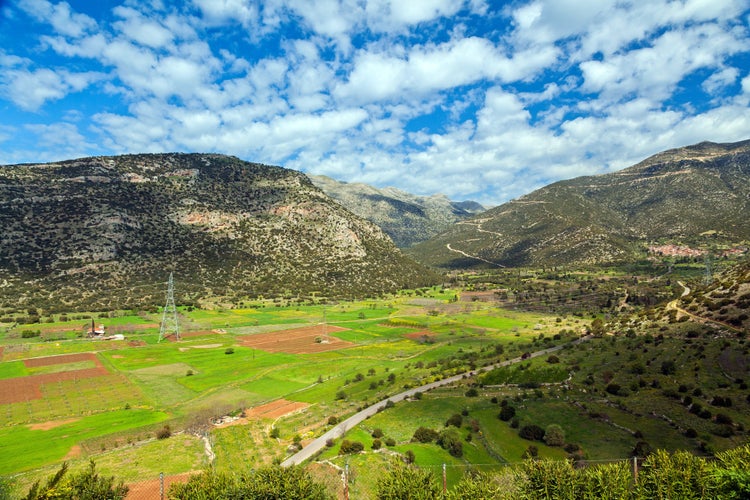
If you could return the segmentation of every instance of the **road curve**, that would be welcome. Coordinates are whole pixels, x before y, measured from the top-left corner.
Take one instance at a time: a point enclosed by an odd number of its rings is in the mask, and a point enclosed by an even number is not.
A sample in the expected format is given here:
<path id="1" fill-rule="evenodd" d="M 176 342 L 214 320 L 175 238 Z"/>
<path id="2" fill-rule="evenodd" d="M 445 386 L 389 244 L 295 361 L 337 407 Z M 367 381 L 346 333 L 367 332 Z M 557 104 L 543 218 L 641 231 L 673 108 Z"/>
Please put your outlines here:
<path id="1" fill-rule="evenodd" d="M 419 392 L 423 393 L 433 389 L 454 383 L 468 377 L 500 367 L 509 366 L 527 359 L 545 355 L 590 339 L 593 336 L 585 336 L 571 342 L 531 353 L 528 358 L 518 357 L 459 374 L 418 387 L 409 389 L 374 404 L 362 410 L 336 425 L 328 431 L 308 444 L 302 449 L 282 462 L 281 466 L 286 467 L 300 464 L 314 455 L 325 447 L 326 442 L 330 439 L 336 439 L 343 436 L 346 432 L 366 419 L 376 414 L 379 410 L 384 409 L 389 400 L 395 403 L 413 396 Z"/>

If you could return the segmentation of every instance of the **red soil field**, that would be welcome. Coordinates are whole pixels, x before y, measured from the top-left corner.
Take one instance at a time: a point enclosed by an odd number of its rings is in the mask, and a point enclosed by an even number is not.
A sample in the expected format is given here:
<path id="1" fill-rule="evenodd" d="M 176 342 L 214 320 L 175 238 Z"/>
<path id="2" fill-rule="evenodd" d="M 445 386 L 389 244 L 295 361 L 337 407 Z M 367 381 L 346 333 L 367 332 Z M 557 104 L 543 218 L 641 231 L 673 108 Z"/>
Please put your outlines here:
<path id="1" fill-rule="evenodd" d="M 436 337 L 434 333 L 428 330 L 421 330 L 421 331 L 409 333 L 403 336 L 412 340 L 416 340 L 418 341 L 426 338 L 428 339 Z"/>
<path id="2" fill-rule="evenodd" d="M 495 291 L 481 291 L 475 292 L 465 291 L 460 294 L 460 302 L 470 302 L 474 301 L 487 302 L 492 302 L 497 300 L 497 296 L 495 295 Z"/>
<path id="3" fill-rule="evenodd" d="M 245 410 L 245 417 L 216 425 L 220 428 L 236 425 L 242 425 L 247 424 L 249 420 L 261 418 L 270 419 L 276 419 L 295 412 L 305 408 L 310 405 L 306 403 L 289 401 L 284 399 L 279 399 L 266 404 L 251 408 Z"/>
<path id="4" fill-rule="evenodd" d="M 37 367 L 85 361 L 93 361 L 97 367 L 84 369 L 54 373 L 34 375 L 0 380 L 0 404 L 6 404 L 22 402 L 32 399 L 38 399 L 42 397 L 41 388 L 42 384 L 53 383 L 63 381 L 104 376 L 110 374 L 93 353 L 81 353 L 23 360 L 26 367 Z"/>
<path id="5" fill-rule="evenodd" d="M 326 334 L 334 332 L 348 330 L 344 328 L 328 325 L 315 325 L 306 327 L 249 335 L 241 341 L 241 345 L 270 352 L 278 352 L 296 354 L 315 353 L 341 349 L 356 345 Z M 315 342 L 316 337 L 324 338 L 328 341 L 320 343 Z"/>

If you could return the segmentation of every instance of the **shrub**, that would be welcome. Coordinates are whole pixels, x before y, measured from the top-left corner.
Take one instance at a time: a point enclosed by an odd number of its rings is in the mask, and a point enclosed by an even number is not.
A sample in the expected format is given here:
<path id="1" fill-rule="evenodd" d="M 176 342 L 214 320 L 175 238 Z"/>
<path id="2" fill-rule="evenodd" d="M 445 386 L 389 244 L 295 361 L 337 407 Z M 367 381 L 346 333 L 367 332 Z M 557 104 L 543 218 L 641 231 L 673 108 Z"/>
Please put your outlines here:
<path id="1" fill-rule="evenodd" d="M 463 417 L 459 414 L 453 414 L 445 423 L 445 427 L 452 426 L 453 426 L 457 428 L 460 428 L 463 422 Z"/>
<path id="2" fill-rule="evenodd" d="M 339 421 L 337 417 L 333 415 L 331 416 L 329 416 L 328 421 L 327 420 L 328 425 L 334 425 L 338 424 Z"/>
<path id="3" fill-rule="evenodd" d="M 621 389 L 620 385 L 615 383 L 611 383 L 609 384 L 608 384 L 605 390 L 609 393 L 613 395 L 618 395 Z"/>
<path id="4" fill-rule="evenodd" d="M 372 431 L 371 435 L 372 437 L 377 439 L 382 438 L 384 434 L 381 428 L 376 428 Z"/>
<path id="5" fill-rule="evenodd" d="M 358 453 L 364 450 L 364 444 L 358 441 L 350 441 L 345 439 L 341 443 L 339 454 L 353 454 Z"/>
<path id="6" fill-rule="evenodd" d="M 439 436 L 438 432 L 432 429 L 420 426 L 414 433 L 411 442 L 429 443 L 435 441 Z"/>
<path id="7" fill-rule="evenodd" d="M 523 426 L 519 431 L 519 436 L 524 439 L 535 441 L 543 441 L 545 433 L 544 429 L 537 425 L 532 424 Z"/>
<path id="8" fill-rule="evenodd" d="M 156 435 L 157 439 L 162 440 L 171 437 L 171 430 L 169 425 L 164 425 L 163 427 L 156 432 Z"/>
<path id="9" fill-rule="evenodd" d="M 116 485 L 113 477 L 102 477 L 96 472 L 94 460 L 90 460 L 88 468 L 81 472 L 66 477 L 68 469 L 67 463 L 63 463 L 60 470 L 42 486 L 37 481 L 30 489 L 26 499 L 33 500 L 70 498 L 83 499 L 98 499 L 119 500 L 124 499 L 129 489 L 121 481 Z"/>
<path id="10" fill-rule="evenodd" d="M 565 434 L 563 430 L 559 425 L 555 424 L 551 424 L 545 429 L 544 438 L 545 443 L 549 446 L 563 446 L 565 443 Z"/>
<path id="11" fill-rule="evenodd" d="M 251 471 L 223 473 L 210 468 L 205 472 L 191 476 L 187 483 L 173 483 L 168 492 L 168 498 L 175 500 L 186 500 L 216 498 L 255 498 L 274 499 L 303 498 L 311 500 L 327 500 L 331 498 L 322 485 L 315 482 L 307 471 L 299 467 L 292 467 L 284 468 L 277 466 L 267 466 Z"/>
<path id="12" fill-rule="evenodd" d="M 379 439 L 374 439 L 371 447 L 372 447 L 373 450 L 377 450 L 381 448 L 382 446 L 382 441 Z"/>
<path id="13" fill-rule="evenodd" d="M 451 456 L 458 457 L 463 457 L 463 446 L 460 435 L 459 435 L 457 430 L 453 428 L 447 428 L 441 432 L 437 440 L 437 444 L 447 451 L 448 451 Z"/>
<path id="14" fill-rule="evenodd" d="M 230 347 L 225 350 L 225 354 L 229 355 L 234 353 L 234 349 Z"/>
<path id="15" fill-rule="evenodd" d="M 468 397 L 477 397 L 478 395 L 478 391 L 477 389 L 472 387 L 467 392 L 466 390 L 465 396 Z"/>
<path id="16" fill-rule="evenodd" d="M 513 406 L 507 405 L 503 406 L 498 416 L 499 419 L 503 421 L 509 421 L 516 415 L 516 410 Z"/>
<path id="17" fill-rule="evenodd" d="M 391 438 L 386 438 L 385 441 L 385 445 L 389 447 L 392 447 L 396 445 L 396 443 L 395 439 Z"/>
<path id="18" fill-rule="evenodd" d="M 411 498 L 418 499 L 428 499 L 439 498 L 441 495 L 441 489 L 436 479 L 430 470 L 418 468 L 396 462 L 394 462 L 386 474 L 379 479 L 376 486 L 376 498 L 384 500 L 391 500 Z"/>

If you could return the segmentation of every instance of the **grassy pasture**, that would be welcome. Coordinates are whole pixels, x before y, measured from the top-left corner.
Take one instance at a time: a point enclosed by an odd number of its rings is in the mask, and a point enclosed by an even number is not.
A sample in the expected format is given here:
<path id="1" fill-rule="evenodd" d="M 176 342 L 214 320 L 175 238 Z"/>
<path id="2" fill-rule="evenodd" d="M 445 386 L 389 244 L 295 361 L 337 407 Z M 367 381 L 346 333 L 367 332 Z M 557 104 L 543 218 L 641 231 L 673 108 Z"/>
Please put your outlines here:
<path id="1" fill-rule="evenodd" d="M 126 342 L 79 340 L 52 342 L 10 340 L 0 365 L 0 379 L 25 376 L 31 373 L 20 360 L 43 355 L 95 351 L 113 375 L 44 387 L 42 399 L 0 406 L 0 442 L 25 443 L 30 450 L 29 463 L 0 465 L 0 474 L 30 469 L 61 460 L 77 442 L 87 442 L 83 455 L 96 453 L 97 463 L 123 454 L 143 474 L 160 463 L 136 454 L 150 445 L 112 449 L 112 442 L 153 435 L 153 426 L 167 421 L 176 428 L 205 410 L 230 411 L 282 398 L 312 404 L 304 412 L 276 420 L 262 419 L 247 425 L 215 429 L 211 432 L 219 468 L 270 461 L 285 456 L 295 434 L 305 440 L 323 433 L 329 416 L 345 417 L 386 395 L 485 363 L 500 345 L 505 349 L 502 360 L 549 346 L 551 337 L 562 329 L 579 329 L 585 320 L 502 310 L 484 303 L 446 303 L 453 295 L 432 290 L 432 298 L 402 297 L 325 306 L 326 322 L 348 329 L 331 334 L 356 345 L 350 348 L 311 354 L 270 353 L 239 345 L 249 335 L 322 323 L 324 306 L 265 307 L 260 303 L 241 309 L 180 311 L 190 330 L 208 332 L 200 336 L 156 343 L 158 314 L 96 319 L 109 327 L 139 326 Z M 618 398 L 605 395 L 603 373 L 611 371 L 616 381 L 627 387 L 637 378 L 629 374 L 630 353 L 650 347 L 613 343 L 604 339 L 558 353 L 561 363 L 549 364 L 542 358 L 524 362 L 525 369 L 509 368 L 503 382 L 561 383 L 578 364 L 570 393 L 555 386 L 541 389 L 544 399 L 527 389 L 481 388 L 479 398 L 465 398 L 466 386 L 436 390 L 417 401 L 400 403 L 354 428 L 346 439 L 362 440 L 369 453 L 359 456 L 338 457 L 338 444 L 322 455 L 341 467 L 348 462 L 360 475 L 355 489 L 374 485 L 379 467 L 387 467 L 390 452 L 372 453 L 370 431 L 377 426 L 398 443 L 391 451 L 414 451 L 418 465 L 454 464 L 449 473 L 459 476 L 463 468 L 485 463 L 494 466 L 517 461 L 530 444 L 537 446 L 541 457 L 564 458 L 565 451 L 521 439 L 516 429 L 496 418 L 501 408 L 490 402 L 491 395 L 516 397 L 520 424 L 562 425 L 568 442 L 580 443 L 590 460 L 627 457 L 637 439 L 612 424 L 639 430 L 653 446 L 676 447 L 685 442 L 681 433 L 662 420 L 637 417 L 633 412 L 645 413 L 652 398 L 660 400 L 651 407 L 668 412 L 680 411 L 679 425 L 693 427 L 719 448 L 739 437 L 723 438 L 711 435 L 715 424 L 688 413 L 676 403 L 653 397 L 660 389 L 641 389 L 643 399 L 630 400 L 628 412 L 616 408 Z M 436 445 L 408 442 L 420 424 L 440 431 L 449 416 L 466 409 L 482 430 L 464 445 L 464 457 L 458 460 Z M 701 370 L 689 374 L 719 395 L 726 389 L 720 386 L 724 371 L 735 377 L 736 356 L 726 355 L 726 368 L 690 359 L 677 343 L 668 354 L 651 352 L 639 359 L 655 367 L 669 359 Z M 187 461 L 174 460 L 173 473 L 201 467 L 200 443 L 190 443 Z M 24 424 L 79 418 L 49 431 L 33 431 Z M 740 422 L 747 406 L 742 400 L 724 411 Z M 423 330 L 433 333 L 428 343 L 405 335 Z M 611 423 L 587 416 L 587 412 L 607 413 Z M 50 454 L 44 451 L 48 435 L 57 441 Z M 128 422 L 110 422 L 107 415 L 129 416 Z M 278 440 L 268 437 L 272 424 L 281 431 Z M 591 373 L 593 389 L 580 381 Z M 585 412 L 573 403 L 580 400 L 588 406 Z M 146 345 L 132 346 L 130 340 L 144 341 Z M 469 432 L 465 424 L 460 433 L 464 439 Z M 86 422 L 86 433 L 75 428 Z M 83 368 L 72 363 L 64 369 Z M 226 333 L 207 333 L 221 328 Z M 365 481 L 366 470 L 374 477 Z M 17 440 L 10 432 L 20 430 Z M 609 397 L 609 404 L 596 402 Z"/>
<path id="2" fill-rule="evenodd" d="M 165 413 L 148 410 L 131 409 L 129 410 L 115 410 L 68 420 L 63 420 L 61 424 L 47 429 L 35 429 L 27 425 L 18 425 L 0 428 L 0 440 L 3 444 L 3 452 L 0 456 L 0 474 L 7 474 L 26 470 L 61 461 L 71 450 L 76 445 L 88 439 L 101 435 L 103 429 L 113 432 L 135 429 L 162 421 L 169 417 Z"/>

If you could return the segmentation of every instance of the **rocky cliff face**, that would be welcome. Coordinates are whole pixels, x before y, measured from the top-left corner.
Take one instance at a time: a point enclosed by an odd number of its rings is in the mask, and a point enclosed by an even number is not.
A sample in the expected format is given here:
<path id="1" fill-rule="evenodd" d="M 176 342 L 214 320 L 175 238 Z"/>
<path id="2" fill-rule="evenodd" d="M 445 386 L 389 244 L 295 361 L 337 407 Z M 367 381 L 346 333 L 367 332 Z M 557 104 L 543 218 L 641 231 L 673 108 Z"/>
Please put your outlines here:
<path id="1" fill-rule="evenodd" d="M 87 158 L 48 164 L 0 166 L 0 273 L 3 295 L 8 302 L 53 304 L 57 302 L 70 307 L 127 307 L 143 302 L 164 301 L 164 280 L 173 269 L 182 299 L 189 301 L 216 295 L 234 297 L 316 293 L 328 296 L 360 296 L 424 284 L 435 277 L 403 255 L 377 226 L 348 212 L 315 187 L 303 174 L 286 169 L 250 163 L 229 156 L 202 154 L 159 154 Z"/>
<path id="2" fill-rule="evenodd" d="M 592 264 L 625 261 L 643 257 L 648 243 L 664 243 L 698 245 L 739 243 L 750 240 L 750 225 L 746 222 L 750 209 L 750 141 L 731 144 L 703 143 L 658 154 L 634 166 L 615 173 L 586 177 L 555 183 L 493 209 L 475 218 L 461 222 L 429 241 L 410 250 L 411 255 L 428 264 L 450 267 Z"/>
<path id="3" fill-rule="evenodd" d="M 376 224 L 391 237 L 398 247 L 406 248 L 435 236 L 457 222 L 468 218 L 484 211 L 484 207 L 478 203 L 470 201 L 454 202 L 441 194 L 430 196 L 416 196 L 394 188 L 379 189 L 365 184 L 340 182 L 324 176 L 310 176 L 313 183 L 352 212 Z"/>

